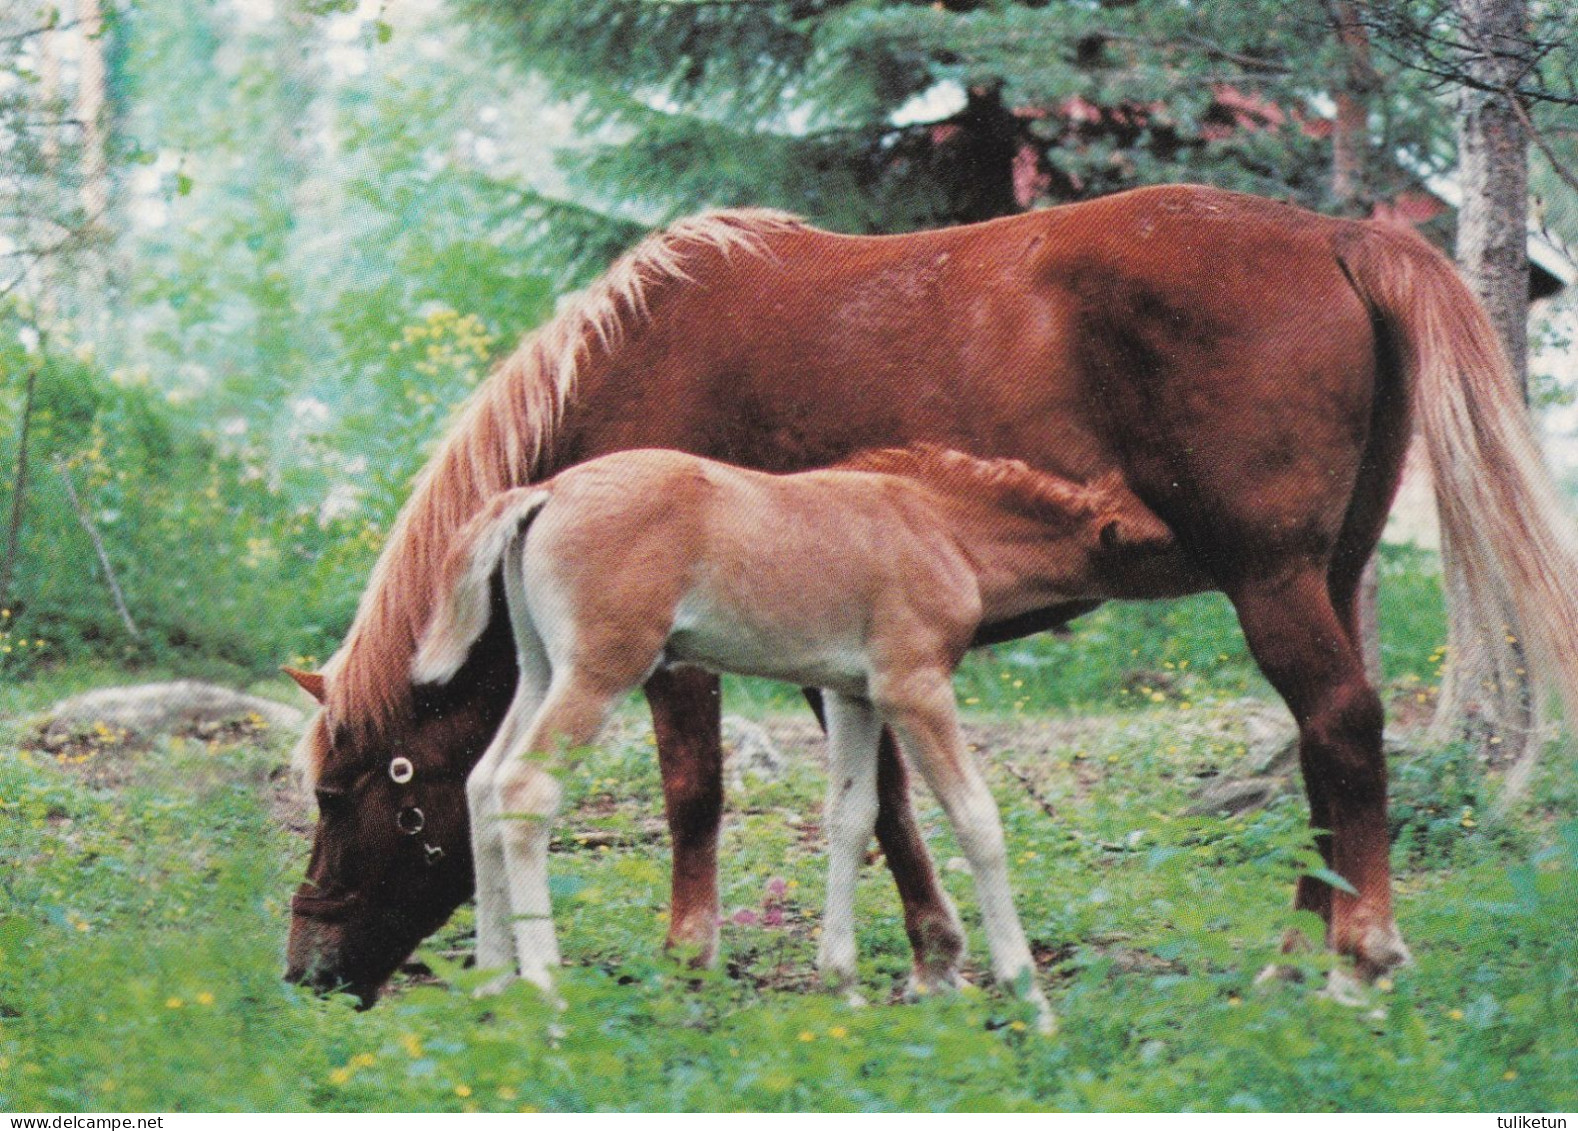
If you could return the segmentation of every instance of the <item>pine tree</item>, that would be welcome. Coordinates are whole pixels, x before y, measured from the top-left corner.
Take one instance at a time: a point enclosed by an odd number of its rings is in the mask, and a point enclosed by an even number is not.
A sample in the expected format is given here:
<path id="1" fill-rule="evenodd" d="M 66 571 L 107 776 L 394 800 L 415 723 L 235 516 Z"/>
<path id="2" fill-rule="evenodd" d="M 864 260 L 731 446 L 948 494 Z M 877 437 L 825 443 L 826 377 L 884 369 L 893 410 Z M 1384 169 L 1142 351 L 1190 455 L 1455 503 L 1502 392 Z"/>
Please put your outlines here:
<path id="1" fill-rule="evenodd" d="M 537 201 L 594 265 L 603 240 L 617 247 L 637 219 L 649 223 L 704 206 L 753 204 L 785 207 L 841 231 L 891 231 L 982 219 L 1037 204 L 1088 197 L 1147 183 L 1192 179 L 1330 207 L 1329 125 L 1314 111 L 1348 74 L 1331 10 L 1259 0 L 1234 5 L 1076 4 L 1061 0 L 941 0 L 935 3 L 807 0 L 462 0 L 462 7 L 521 69 L 545 75 L 556 94 L 578 106 L 584 144 L 565 156 L 592 211 L 618 221 L 608 228 L 563 202 Z M 1424 162 L 1450 132 L 1449 107 L 1418 99 L 1419 79 L 1385 61 L 1392 73 L 1381 86 L 1375 153 L 1412 148 Z"/>

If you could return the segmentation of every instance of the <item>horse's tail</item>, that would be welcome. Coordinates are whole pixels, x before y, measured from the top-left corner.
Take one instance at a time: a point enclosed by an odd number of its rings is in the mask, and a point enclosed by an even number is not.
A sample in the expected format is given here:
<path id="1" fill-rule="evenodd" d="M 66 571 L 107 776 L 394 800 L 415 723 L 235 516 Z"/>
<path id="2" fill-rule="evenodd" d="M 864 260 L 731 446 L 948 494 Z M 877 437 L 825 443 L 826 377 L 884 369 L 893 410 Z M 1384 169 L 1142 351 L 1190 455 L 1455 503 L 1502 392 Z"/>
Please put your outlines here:
<path id="1" fill-rule="evenodd" d="M 1532 704 L 1522 701 L 1524 681 L 1559 693 L 1569 723 L 1578 723 L 1578 534 L 1544 464 L 1528 412 L 1497 333 L 1486 312 L 1447 259 L 1410 231 L 1368 224 L 1339 240 L 1338 260 L 1384 330 L 1413 391 L 1413 406 L 1428 449 L 1435 485 L 1449 603 L 1452 654 L 1437 719 L 1458 715 L 1470 696 L 1480 697 L 1494 719 L 1515 725 L 1532 721 Z M 1506 796 L 1512 798 L 1524 787 L 1539 745 L 1533 740 L 1506 776 Z M 1479 690 L 1465 684 L 1476 678 L 1485 685 Z"/>
<path id="2" fill-rule="evenodd" d="M 420 642 L 412 666 L 412 680 L 418 684 L 446 683 L 457 673 L 490 620 L 492 580 L 511 547 L 523 541 L 532 522 L 552 496 L 548 486 L 531 486 L 512 489 L 497 496 L 463 528 L 448 556 L 443 576 L 448 582 L 438 587 L 436 608 Z"/>

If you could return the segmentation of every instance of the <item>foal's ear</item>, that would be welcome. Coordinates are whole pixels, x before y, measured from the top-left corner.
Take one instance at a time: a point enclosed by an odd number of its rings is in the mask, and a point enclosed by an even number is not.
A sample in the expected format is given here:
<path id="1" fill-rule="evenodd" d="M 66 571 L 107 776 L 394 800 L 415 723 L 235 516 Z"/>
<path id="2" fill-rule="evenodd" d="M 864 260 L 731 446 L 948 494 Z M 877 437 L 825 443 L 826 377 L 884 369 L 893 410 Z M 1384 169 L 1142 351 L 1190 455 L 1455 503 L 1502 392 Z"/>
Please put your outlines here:
<path id="1" fill-rule="evenodd" d="M 320 672 L 310 673 L 287 666 L 282 666 L 281 671 L 290 677 L 305 691 L 310 695 L 321 705 L 326 702 L 326 683 L 324 675 Z"/>
<path id="2" fill-rule="evenodd" d="M 1137 499 L 1103 515 L 1099 522 L 1099 543 L 1104 550 L 1130 550 L 1157 551 L 1171 548 L 1175 540 L 1171 528 Z"/>

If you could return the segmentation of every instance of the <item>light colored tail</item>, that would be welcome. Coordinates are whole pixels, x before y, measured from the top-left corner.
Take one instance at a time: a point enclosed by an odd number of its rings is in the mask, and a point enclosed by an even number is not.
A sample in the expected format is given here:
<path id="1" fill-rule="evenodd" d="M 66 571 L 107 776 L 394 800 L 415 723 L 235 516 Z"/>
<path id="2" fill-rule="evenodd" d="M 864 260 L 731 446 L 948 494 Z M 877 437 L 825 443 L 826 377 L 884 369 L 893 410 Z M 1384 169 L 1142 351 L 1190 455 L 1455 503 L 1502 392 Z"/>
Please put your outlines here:
<path id="1" fill-rule="evenodd" d="M 551 498 L 551 491 L 541 485 L 512 489 L 493 498 L 487 507 L 463 528 L 447 558 L 433 614 L 419 644 L 412 667 L 412 679 L 417 684 L 445 683 L 454 677 L 464 663 L 474 643 L 486 629 L 491 611 L 491 582 L 512 543 L 524 538 L 532 521 Z"/>
<path id="2" fill-rule="evenodd" d="M 1531 421 L 1494 325 L 1449 261 L 1411 232 L 1368 225 L 1362 238 L 1342 244 L 1338 255 L 1358 291 L 1389 330 L 1413 391 L 1413 404 L 1430 457 L 1440 519 L 1450 621 L 1450 660 L 1437 717 L 1454 723 L 1470 700 L 1479 700 L 1492 722 L 1506 729 L 1532 725 L 1534 704 L 1523 700 L 1525 686 L 1543 687 L 1560 695 L 1569 727 L 1578 725 L 1578 529 L 1557 492 L 1541 455 Z M 1526 785 L 1539 747 L 1537 736 L 1507 773 L 1505 799 L 1514 798 Z"/>

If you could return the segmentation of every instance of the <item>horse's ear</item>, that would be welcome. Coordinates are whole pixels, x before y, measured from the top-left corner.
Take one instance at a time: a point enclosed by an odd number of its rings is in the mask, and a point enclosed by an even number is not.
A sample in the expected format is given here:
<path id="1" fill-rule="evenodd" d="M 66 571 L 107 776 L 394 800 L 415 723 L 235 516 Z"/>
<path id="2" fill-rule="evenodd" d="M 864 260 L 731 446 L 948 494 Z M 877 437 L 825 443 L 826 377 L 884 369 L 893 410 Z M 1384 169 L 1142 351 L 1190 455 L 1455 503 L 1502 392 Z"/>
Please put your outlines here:
<path id="1" fill-rule="evenodd" d="M 306 672 L 284 665 L 281 670 L 295 681 L 299 686 L 316 700 L 320 705 L 326 703 L 326 684 L 324 675 L 320 672 Z"/>

